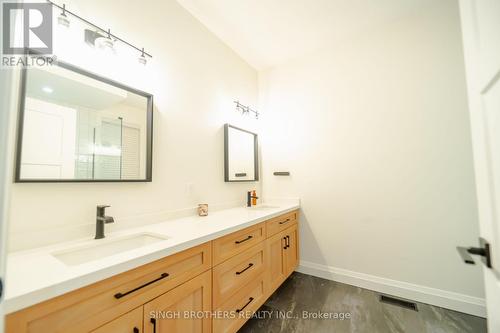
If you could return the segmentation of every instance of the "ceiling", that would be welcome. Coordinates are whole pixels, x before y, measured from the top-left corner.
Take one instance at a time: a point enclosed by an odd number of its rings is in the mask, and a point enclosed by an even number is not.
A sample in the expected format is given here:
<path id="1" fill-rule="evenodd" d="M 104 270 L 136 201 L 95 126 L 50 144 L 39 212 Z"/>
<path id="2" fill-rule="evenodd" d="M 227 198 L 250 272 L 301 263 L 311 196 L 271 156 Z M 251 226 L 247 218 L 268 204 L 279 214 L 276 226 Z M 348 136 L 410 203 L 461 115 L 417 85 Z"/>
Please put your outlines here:
<path id="1" fill-rule="evenodd" d="M 276 66 L 320 49 L 324 46 L 342 42 L 355 35 L 419 10 L 435 0 L 176 0 L 188 11 L 255 68 L 260 69 Z"/>

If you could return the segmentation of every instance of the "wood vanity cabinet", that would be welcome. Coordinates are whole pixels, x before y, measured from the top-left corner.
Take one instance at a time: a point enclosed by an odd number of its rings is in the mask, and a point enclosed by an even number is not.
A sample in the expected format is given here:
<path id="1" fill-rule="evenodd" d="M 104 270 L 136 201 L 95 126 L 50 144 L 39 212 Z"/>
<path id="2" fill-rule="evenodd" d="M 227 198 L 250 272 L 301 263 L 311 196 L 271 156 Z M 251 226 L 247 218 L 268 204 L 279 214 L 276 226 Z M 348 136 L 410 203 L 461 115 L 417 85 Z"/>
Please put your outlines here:
<path id="1" fill-rule="evenodd" d="M 6 318 L 6 333 L 82 333 L 86 332 L 105 333 L 235 333 L 296 268 L 299 260 L 298 213 L 294 211 L 233 233 L 98 282 L 10 314 Z"/>
<path id="2" fill-rule="evenodd" d="M 218 240 L 213 241 L 214 264 L 213 273 L 213 305 L 216 316 L 213 320 L 213 333 L 236 333 L 251 316 L 297 267 L 299 258 L 298 233 L 297 225 L 298 221 L 298 210 L 271 219 L 263 223 L 223 237 L 227 251 L 217 251 L 215 247 L 220 247 Z M 236 246 L 228 246 L 229 242 L 238 242 L 247 239 L 254 243 L 243 248 Z"/>
<path id="3" fill-rule="evenodd" d="M 62 295 L 8 315 L 6 319 L 6 332 L 11 333 L 47 333 L 51 332 L 72 333 L 83 333 L 90 332 L 131 311 L 142 306 L 153 299 L 181 285 L 185 282 L 211 269 L 212 263 L 211 242 L 203 244 L 114 276 L 93 284 Z M 133 326 L 129 329 L 132 333 Z"/>

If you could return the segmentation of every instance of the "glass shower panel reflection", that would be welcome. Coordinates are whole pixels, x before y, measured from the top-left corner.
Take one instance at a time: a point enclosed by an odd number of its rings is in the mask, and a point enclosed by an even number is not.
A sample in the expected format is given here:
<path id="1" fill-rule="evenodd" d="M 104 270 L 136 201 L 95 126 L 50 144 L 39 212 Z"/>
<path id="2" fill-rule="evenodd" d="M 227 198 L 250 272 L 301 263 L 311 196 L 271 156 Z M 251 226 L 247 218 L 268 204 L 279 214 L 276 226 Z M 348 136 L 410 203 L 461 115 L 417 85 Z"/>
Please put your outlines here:
<path id="1" fill-rule="evenodd" d="M 123 122 L 121 118 L 116 119 L 102 119 L 100 126 L 94 127 L 93 144 L 93 168 L 92 179 L 106 179 L 110 180 L 117 179 L 122 179 L 122 146 Z"/>

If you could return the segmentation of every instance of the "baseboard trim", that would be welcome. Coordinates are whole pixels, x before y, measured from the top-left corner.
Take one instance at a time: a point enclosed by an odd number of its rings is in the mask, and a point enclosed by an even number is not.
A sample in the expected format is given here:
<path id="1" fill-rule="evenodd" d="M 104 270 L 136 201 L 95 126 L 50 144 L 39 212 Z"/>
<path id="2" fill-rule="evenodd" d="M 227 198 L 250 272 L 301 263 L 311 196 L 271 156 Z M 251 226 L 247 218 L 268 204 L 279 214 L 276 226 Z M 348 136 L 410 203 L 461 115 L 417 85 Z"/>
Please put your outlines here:
<path id="1" fill-rule="evenodd" d="M 300 261 L 297 271 L 303 273 L 326 279 L 343 283 L 415 301 L 445 308 L 477 316 L 486 318 L 486 307 L 484 299 L 447 291 L 404 282 L 347 270 L 314 263 L 307 261 Z"/>

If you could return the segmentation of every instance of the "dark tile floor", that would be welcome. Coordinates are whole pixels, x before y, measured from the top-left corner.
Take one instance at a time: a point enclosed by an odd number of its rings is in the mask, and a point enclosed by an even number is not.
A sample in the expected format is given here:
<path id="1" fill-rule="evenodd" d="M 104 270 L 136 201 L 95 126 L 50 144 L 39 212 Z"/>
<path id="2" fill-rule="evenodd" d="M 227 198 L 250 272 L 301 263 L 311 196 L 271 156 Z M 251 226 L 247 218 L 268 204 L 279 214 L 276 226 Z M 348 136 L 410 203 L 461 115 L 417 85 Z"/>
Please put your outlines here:
<path id="1" fill-rule="evenodd" d="M 307 275 L 295 272 L 268 300 L 258 312 L 259 318 L 254 318 L 248 321 L 238 333 L 325 333 L 329 332 L 342 333 L 346 332 L 367 333 L 451 333 L 462 332 L 478 333 L 487 332 L 485 319 L 417 302 L 418 312 L 390 304 L 380 303 L 378 293 L 368 290 Z M 306 318 L 303 311 L 310 313 L 325 313 L 334 319 Z"/>

